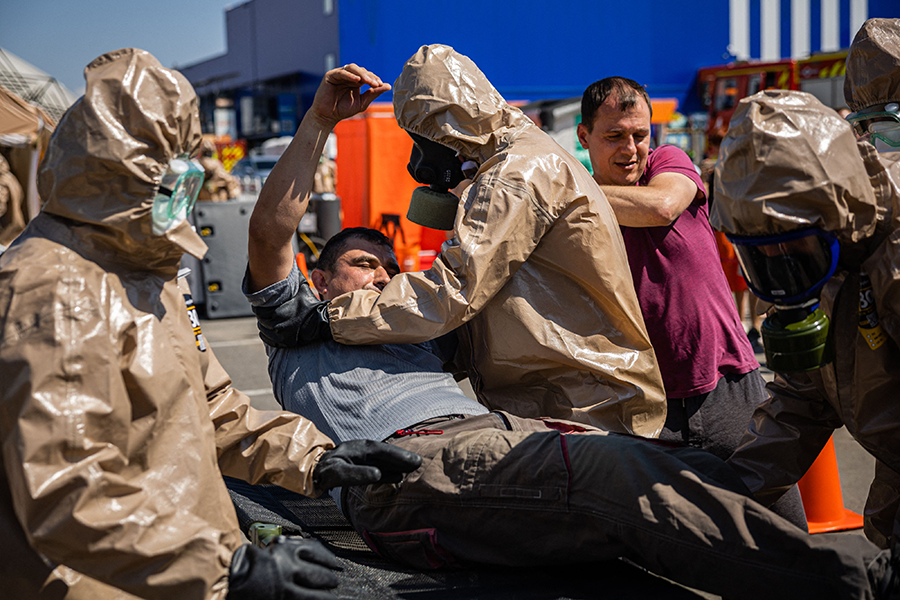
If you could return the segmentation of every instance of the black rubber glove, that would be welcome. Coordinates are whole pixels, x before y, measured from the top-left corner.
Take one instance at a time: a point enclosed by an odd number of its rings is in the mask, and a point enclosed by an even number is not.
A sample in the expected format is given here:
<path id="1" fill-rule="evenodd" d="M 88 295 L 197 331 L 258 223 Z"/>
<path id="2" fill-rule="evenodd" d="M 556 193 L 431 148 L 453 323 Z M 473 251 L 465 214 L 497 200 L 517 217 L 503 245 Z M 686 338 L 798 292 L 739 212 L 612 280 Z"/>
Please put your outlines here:
<path id="1" fill-rule="evenodd" d="M 363 485 L 378 483 L 398 483 L 405 473 L 411 472 L 421 465 L 422 459 L 419 455 L 387 443 L 368 440 L 352 440 L 340 444 L 323 454 L 313 471 L 313 482 L 317 490 L 327 490 L 338 486 Z"/>
<path id="2" fill-rule="evenodd" d="M 256 317 L 261 339 L 270 346 L 281 348 L 288 348 L 302 346 L 315 342 L 332 340 L 327 312 L 328 302 L 318 300 L 306 281 L 301 281 L 298 293 L 288 301 L 276 307 L 251 307 Z"/>
<path id="3" fill-rule="evenodd" d="M 327 591 L 338 586 L 339 581 L 334 571 L 340 571 L 341 567 L 336 557 L 318 541 L 280 536 L 264 548 L 248 545 L 241 546 L 233 555 L 229 578 L 229 591 L 226 600 L 318 600 L 333 599 L 334 595 Z"/>

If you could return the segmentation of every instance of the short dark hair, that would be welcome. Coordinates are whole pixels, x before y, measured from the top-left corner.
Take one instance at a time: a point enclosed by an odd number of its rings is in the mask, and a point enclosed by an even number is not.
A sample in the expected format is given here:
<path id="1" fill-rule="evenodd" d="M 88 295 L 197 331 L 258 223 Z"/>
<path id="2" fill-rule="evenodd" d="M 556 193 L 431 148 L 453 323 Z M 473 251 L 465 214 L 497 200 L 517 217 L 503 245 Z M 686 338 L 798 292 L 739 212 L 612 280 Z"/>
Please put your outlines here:
<path id="1" fill-rule="evenodd" d="M 338 258 L 352 239 L 361 239 L 389 249 L 393 254 L 394 250 L 393 245 L 389 238 L 380 231 L 364 227 L 353 227 L 344 229 L 329 239 L 321 251 L 316 264 L 316 268 L 329 272 L 334 272 Z"/>
<path id="2" fill-rule="evenodd" d="M 592 130 L 597 111 L 602 104 L 608 99 L 613 92 L 617 93 L 619 104 L 619 110 L 625 111 L 637 105 L 638 98 L 644 99 L 652 117 L 652 105 L 645 88 L 634 80 L 622 77 L 615 76 L 605 78 L 593 83 L 584 91 L 581 102 L 581 111 L 582 123 L 587 127 L 588 131 Z"/>

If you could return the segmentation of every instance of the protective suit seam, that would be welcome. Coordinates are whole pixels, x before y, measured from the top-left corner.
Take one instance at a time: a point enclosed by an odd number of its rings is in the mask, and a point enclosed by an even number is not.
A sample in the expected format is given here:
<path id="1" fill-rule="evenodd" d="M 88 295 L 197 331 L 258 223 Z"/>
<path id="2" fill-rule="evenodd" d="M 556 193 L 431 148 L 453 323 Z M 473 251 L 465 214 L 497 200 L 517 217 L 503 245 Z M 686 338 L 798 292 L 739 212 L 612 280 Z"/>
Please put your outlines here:
<path id="1" fill-rule="evenodd" d="M 499 186 L 508 191 L 515 197 L 520 197 L 525 196 L 539 217 L 548 225 L 554 223 L 554 216 L 540 204 L 534 195 L 532 187 L 527 185 L 521 184 L 506 178 L 499 173 L 493 178 L 492 183 L 495 183 L 495 187 Z"/>
<path id="2" fill-rule="evenodd" d="M 2 348 L 22 341 L 32 332 L 41 331 L 47 324 L 54 324 L 59 316 L 65 316 L 65 311 L 77 305 L 70 303 L 67 299 L 65 305 L 58 308 L 52 300 L 42 304 L 42 308 L 36 312 L 28 311 L 26 314 L 30 321 L 22 326 L 22 319 L 17 320 L 13 328 L 8 327 L 0 333 L 0 348 Z M 62 286 L 69 286 L 62 274 L 56 269 L 56 275 L 53 280 L 39 287 L 46 289 L 58 289 Z M 22 296 L 13 290 L 18 276 L 8 287 L 11 294 L 7 297 Z M 8 319 L 11 313 L 20 315 L 22 311 L 13 311 L 9 304 L 4 320 Z M 68 298 L 67 294 L 53 294 L 54 298 Z"/>

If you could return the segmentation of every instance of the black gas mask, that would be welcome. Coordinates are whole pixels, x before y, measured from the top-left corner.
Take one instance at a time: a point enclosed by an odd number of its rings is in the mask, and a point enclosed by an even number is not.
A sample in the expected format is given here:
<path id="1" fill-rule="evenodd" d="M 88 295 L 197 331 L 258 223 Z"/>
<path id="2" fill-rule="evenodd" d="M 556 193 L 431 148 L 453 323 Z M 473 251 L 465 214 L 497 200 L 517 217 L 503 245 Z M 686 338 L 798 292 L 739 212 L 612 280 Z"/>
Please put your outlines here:
<path id="1" fill-rule="evenodd" d="M 462 171 L 461 164 L 456 151 L 408 131 L 414 143 L 407 168 L 411 176 L 423 186 L 414 189 L 407 216 L 410 221 L 428 228 L 443 230 L 453 230 L 459 199 L 449 191 L 457 186 L 466 178 Z"/>
<path id="2" fill-rule="evenodd" d="M 765 321 L 761 329 L 768 367 L 777 372 L 807 371 L 820 368 L 834 359 L 833 341 L 829 335 L 829 319 L 819 306 L 819 294 L 823 286 L 835 274 L 839 257 L 839 243 L 834 233 L 814 228 L 776 235 L 761 237 L 728 236 L 734 247 L 748 285 L 757 296 L 774 304 L 776 310 Z"/>

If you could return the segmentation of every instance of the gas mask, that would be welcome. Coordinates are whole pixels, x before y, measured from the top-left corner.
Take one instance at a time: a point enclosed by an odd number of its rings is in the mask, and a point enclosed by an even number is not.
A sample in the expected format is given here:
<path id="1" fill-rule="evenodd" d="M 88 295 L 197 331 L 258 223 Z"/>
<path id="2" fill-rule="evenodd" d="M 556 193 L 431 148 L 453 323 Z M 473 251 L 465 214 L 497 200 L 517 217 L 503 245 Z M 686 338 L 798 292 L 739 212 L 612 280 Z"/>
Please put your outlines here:
<path id="1" fill-rule="evenodd" d="M 453 230 L 459 199 L 449 191 L 457 186 L 466 178 L 456 151 L 408 131 L 414 143 L 407 168 L 413 179 L 424 185 L 415 189 L 411 199 L 407 217 L 410 221 L 428 228 L 443 230 Z"/>
<path id="2" fill-rule="evenodd" d="M 885 105 L 877 105 L 848 115 L 846 119 L 851 125 L 858 139 L 874 145 L 879 152 L 889 152 L 900 151 L 900 103 L 890 103 Z"/>
<path id="3" fill-rule="evenodd" d="M 152 230 L 155 235 L 162 235 L 184 221 L 192 210 L 204 182 L 205 174 L 204 169 L 198 164 L 187 156 L 183 155 L 172 160 L 169 164 L 166 172 L 163 177 L 154 200 L 152 211 Z"/>
<path id="4" fill-rule="evenodd" d="M 807 229 L 779 235 L 753 238 L 728 236 L 734 247 L 749 287 L 757 296 L 774 304 L 775 310 L 764 322 L 761 328 L 767 366 L 775 372 L 791 372 L 815 370 L 831 362 L 834 357 L 833 343 L 829 334 L 829 319 L 819 306 L 819 295 L 822 288 L 833 275 L 838 265 L 839 243 L 834 233 L 816 229 Z"/>

